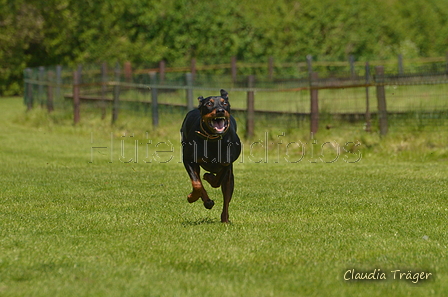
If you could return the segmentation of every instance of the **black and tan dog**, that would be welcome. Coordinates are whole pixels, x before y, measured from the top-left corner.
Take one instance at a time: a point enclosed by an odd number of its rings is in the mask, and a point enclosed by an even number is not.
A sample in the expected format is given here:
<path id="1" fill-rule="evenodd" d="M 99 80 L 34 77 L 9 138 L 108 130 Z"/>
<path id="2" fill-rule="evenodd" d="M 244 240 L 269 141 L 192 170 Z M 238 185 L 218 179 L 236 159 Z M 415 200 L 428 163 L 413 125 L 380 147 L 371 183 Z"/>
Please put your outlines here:
<path id="1" fill-rule="evenodd" d="M 183 163 L 191 179 L 193 190 L 188 196 L 188 202 L 192 203 L 201 198 L 205 207 L 210 210 L 214 205 L 214 201 L 210 199 L 206 191 L 203 186 L 200 176 L 200 167 L 209 172 L 204 174 L 203 178 L 213 187 L 217 188 L 221 186 L 224 201 L 221 217 L 222 222 L 229 222 L 228 208 L 234 189 L 234 185 L 233 162 L 239 157 L 241 150 L 241 145 L 240 140 L 236 132 L 237 128 L 236 121 L 230 114 L 230 104 L 228 100 L 228 93 L 221 89 L 220 96 L 212 96 L 205 98 L 199 96 L 199 107 L 187 113 L 182 125 L 181 132 L 183 151 Z"/>

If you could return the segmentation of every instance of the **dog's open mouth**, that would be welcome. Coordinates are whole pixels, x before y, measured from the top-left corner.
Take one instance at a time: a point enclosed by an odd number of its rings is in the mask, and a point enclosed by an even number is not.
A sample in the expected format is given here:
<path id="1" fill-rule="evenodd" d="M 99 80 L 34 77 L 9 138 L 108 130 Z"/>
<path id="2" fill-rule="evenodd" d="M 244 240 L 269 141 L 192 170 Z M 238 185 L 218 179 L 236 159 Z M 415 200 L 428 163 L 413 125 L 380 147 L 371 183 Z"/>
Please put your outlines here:
<path id="1" fill-rule="evenodd" d="M 214 129 L 216 132 L 217 133 L 223 133 L 226 129 L 228 126 L 228 119 L 225 117 L 215 117 L 210 120 L 209 124 L 213 130 Z"/>

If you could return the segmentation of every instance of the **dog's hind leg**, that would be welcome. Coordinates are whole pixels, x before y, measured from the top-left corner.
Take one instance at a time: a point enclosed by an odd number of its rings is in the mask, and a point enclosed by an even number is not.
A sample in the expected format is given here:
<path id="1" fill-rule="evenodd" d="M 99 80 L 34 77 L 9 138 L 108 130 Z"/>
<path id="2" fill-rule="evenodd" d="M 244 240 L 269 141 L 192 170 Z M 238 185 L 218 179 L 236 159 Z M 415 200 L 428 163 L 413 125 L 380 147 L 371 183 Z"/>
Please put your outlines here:
<path id="1" fill-rule="evenodd" d="M 218 188 L 220 186 L 220 182 L 219 178 L 215 175 L 211 173 L 205 173 L 203 177 L 213 188 Z"/>
<path id="2" fill-rule="evenodd" d="M 229 205 L 233 194 L 234 186 L 234 178 L 232 165 L 229 165 L 229 167 L 225 174 L 224 174 L 221 185 L 221 189 L 223 194 L 224 203 L 223 204 L 223 208 L 221 216 L 221 222 L 225 223 L 229 223 Z"/>
<path id="3" fill-rule="evenodd" d="M 227 173 L 230 168 L 229 166 L 225 166 L 221 171 L 219 171 L 216 175 L 211 173 L 205 173 L 203 177 L 213 188 L 217 188 L 220 187 L 223 181 L 223 180 Z"/>

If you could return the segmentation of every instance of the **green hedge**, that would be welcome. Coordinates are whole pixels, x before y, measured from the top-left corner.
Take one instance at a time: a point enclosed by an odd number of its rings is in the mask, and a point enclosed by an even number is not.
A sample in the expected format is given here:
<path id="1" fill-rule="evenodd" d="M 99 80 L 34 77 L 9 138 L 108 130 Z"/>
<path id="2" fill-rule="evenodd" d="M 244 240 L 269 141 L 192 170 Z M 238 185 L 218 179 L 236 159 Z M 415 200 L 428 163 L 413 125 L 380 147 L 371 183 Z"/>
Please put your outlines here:
<path id="1" fill-rule="evenodd" d="M 278 0 L 238 1 L 234 0 L 188 1 L 184 0 L 121 0 L 99 1 L 75 0 L 18 0 L 14 1 L 0 0 L 0 95 L 20 94 L 22 87 L 22 74 L 25 67 L 47 66 L 59 64 L 72 66 L 78 63 L 91 63 L 103 61 L 130 61 L 135 64 L 151 67 L 163 58 L 170 67 L 188 65 L 191 58 L 196 57 L 199 63 L 208 64 L 228 63 L 232 55 L 245 62 L 266 62 L 268 56 L 273 56 L 276 61 L 303 61 L 308 53 L 318 60 L 344 60 L 351 54 L 358 60 L 373 60 L 395 58 L 398 53 L 408 58 L 445 55 L 448 48 L 448 7 L 445 0 L 376 0 L 368 1 L 346 0 L 304 0 L 300 1 Z"/>

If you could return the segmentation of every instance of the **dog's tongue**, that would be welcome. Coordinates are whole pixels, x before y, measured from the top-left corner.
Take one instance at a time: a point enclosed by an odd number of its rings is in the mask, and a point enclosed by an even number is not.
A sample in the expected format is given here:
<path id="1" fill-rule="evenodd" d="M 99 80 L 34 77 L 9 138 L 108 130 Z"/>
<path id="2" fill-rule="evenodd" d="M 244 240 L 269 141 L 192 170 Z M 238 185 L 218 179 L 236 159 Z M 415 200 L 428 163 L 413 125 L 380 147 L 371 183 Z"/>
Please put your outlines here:
<path id="1" fill-rule="evenodd" d="M 219 132 L 223 131 L 225 127 L 225 120 L 223 119 L 216 119 L 218 120 L 213 120 L 214 128 Z"/>

